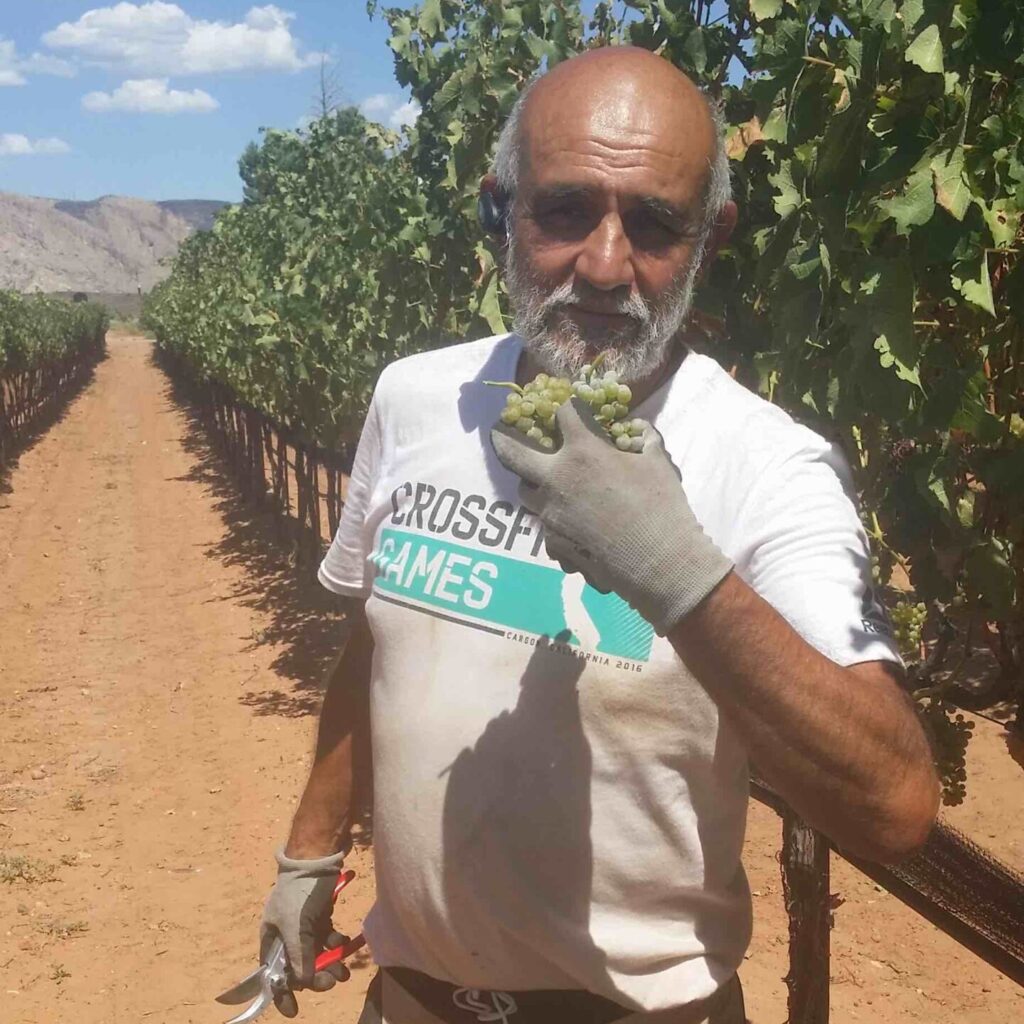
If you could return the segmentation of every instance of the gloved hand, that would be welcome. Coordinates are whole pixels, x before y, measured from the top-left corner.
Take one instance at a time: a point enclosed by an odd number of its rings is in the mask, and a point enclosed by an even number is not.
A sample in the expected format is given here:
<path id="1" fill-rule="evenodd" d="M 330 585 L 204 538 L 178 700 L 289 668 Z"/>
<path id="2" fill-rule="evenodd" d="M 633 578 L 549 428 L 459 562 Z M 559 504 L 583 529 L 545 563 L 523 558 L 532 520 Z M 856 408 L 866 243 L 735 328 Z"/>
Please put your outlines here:
<path id="1" fill-rule="evenodd" d="M 563 441 L 558 451 L 546 452 L 515 429 L 499 424 L 491 432 L 493 448 L 504 466 L 521 477 L 520 501 L 543 522 L 548 553 L 569 571 L 580 571 L 592 586 L 603 592 L 613 590 L 650 622 L 662 637 L 713 590 L 734 564 L 707 537 L 691 511 L 678 472 L 664 449 L 662 437 L 652 426 L 647 429 L 641 454 L 617 450 L 583 401 L 575 398 L 559 407 L 555 416 Z"/>
<path id="2" fill-rule="evenodd" d="M 294 989 L 307 988 L 323 992 L 349 977 L 349 970 L 340 962 L 323 971 L 314 973 L 315 959 L 321 949 L 339 947 L 349 939 L 333 929 L 331 921 L 334 888 L 343 863 L 343 853 L 312 860 L 299 860 L 286 857 L 282 851 L 277 851 L 278 877 L 265 906 L 260 929 L 260 961 L 265 962 L 270 945 L 279 935 L 284 944 Z M 285 1017 L 295 1017 L 299 1011 L 293 990 L 275 994 L 275 1006 Z"/>

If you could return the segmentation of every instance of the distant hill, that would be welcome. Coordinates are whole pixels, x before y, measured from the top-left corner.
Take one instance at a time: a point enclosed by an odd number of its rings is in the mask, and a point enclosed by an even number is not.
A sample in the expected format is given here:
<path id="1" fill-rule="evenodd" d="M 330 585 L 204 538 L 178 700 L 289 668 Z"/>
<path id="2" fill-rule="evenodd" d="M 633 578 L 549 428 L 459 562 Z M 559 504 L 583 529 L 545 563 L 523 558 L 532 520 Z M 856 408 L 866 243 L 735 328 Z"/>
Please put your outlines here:
<path id="1" fill-rule="evenodd" d="M 172 200 L 156 202 L 112 195 L 85 202 L 32 197 L 0 192 L 0 288 L 46 292 L 83 291 L 87 293 L 135 293 L 139 287 L 145 293 L 169 272 L 160 262 L 174 256 L 182 240 L 195 230 L 209 229 L 216 215 L 227 203 L 204 200 Z"/>

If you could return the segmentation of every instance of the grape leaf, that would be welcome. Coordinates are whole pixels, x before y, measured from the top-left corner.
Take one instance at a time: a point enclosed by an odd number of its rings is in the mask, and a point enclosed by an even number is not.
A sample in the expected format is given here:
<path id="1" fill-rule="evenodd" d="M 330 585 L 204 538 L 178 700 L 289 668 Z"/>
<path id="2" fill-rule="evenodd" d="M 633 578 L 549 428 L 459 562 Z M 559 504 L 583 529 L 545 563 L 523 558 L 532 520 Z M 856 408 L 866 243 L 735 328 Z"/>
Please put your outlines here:
<path id="1" fill-rule="evenodd" d="M 969 586 L 975 595 L 980 595 L 995 617 L 1002 618 L 1012 613 L 1015 593 L 1015 576 L 1006 543 L 995 537 L 989 537 L 985 543 L 973 549 L 968 556 L 965 567 Z"/>
<path id="2" fill-rule="evenodd" d="M 424 36 L 432 38 L 442 34 L 444 29 L 444 21 L 442 13 L 440 0 L 424 0 L 418 23 L 418 29 Z"/>
<path id="3" fill-rule="evenodd" d="M 499 299 L 498 283 L 499 279 L 496 272 L 492 271 L 488 275 L 479 300 L 478 310 L 494 334 L 500 334 L 505 332 L 505 325 L 501 310 Z"/>
<path id="4" fill-rule="evenodd" d="M 874 347 L 879 353 L 879 361 L 884 368 L 895 367 L 896 376 L 900 379 L 921 387 L 919 371 L 920 352 L 913 324 L 914 278 L 906 261 L 877 259 L 871 263 L 871 271 L 860 286 L 862 310 L 859 315 L 875 335 Z"/>
<path id="5" fill-rule="evenodd" d="M 781 164 L 777 173 L 768 176 L 768 182 L 778 190 L 773 198 L 774 207 L 778 215 L 783 218 L 787 217 L 802 204 L 802 197 L 793 180 L 791 162 L 785 159 Z"/>
<path id="6" fill-rule="evenodd" d="M 963 261 L 955 265 L 951 278 L 954 288 L 963 295 L 965 299 L 994 316 L 995 310 L 990 276 L 988 270 L 986 254 L 982 251 L 971 259 Z"/>
<path id="7" fill-rule="evenodd" d="M 1010 246 L 1014 242 L 1021 222 L 1022 212 L 1012 200 L 1002 198 L 988 204 L 982 203 L 982 211 L 996 247 Z"/>
<path id="8" fill-rule="evenodd" d="M 933 73 L 940 73 L 944 72 L 943 48 L 938 26 L 933 24 L 924 30 L 907 48 L 905 52 L 906 60 L 916 65 L 926 72 Z"/>
<path id="9" fill-rule="evenodd" d="M 958 146 L 946 154 L 941 154 L 933 159 L 931 165 L 935 178 L 935 197 L 938 203 L 958 220 L 962 220 L 970 204 L 971 194 L 964 177 L 964 151 L 962 146 Z"/>
<path id="10" fill-rule="evenodd" d="M 782 11 L 783 5 L 783 0 L 750 0 L 750 9 L 755 18 L 761 21 L 776 17 Z"/>
<path id="11" fill-rule="evenodd" d="M 877 205 L 881 211 L 896 221 L 898 233 L 907 235 L 911 227 L 927 223 L 934 215 L 935 199 L 933 172 L 929 166 L 924 166 L 911 174 L 907 179 L 905 192 L 901 195 L 878 201 Z"/>

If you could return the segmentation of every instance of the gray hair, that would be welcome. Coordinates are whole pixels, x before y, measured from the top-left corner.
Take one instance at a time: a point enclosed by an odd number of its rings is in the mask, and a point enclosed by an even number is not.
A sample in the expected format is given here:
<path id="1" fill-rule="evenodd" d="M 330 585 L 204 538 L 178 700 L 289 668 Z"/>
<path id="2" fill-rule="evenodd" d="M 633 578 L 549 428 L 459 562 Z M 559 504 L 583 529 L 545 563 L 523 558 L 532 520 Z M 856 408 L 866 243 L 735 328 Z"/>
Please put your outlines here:
<path id="1" fill-rule="evenodd" d="M 715 127 L 715 150 L 709 161 L 709 174 L 703 200 L 704 212 L 699 249 L 704 249 L 717 218 L 731 197 L 731 182 L 729 160 L 725 146 L 726 124 L 722 104 L 702 90 L 701 94 Z M 519 185 L 523 147 L 521 129 L 523 114 L 529 95 L 544 75 L 537 73 L 529 82 L 517 98 L 499 135 L 492 166 L 499 188 L 513 201 Z"/>

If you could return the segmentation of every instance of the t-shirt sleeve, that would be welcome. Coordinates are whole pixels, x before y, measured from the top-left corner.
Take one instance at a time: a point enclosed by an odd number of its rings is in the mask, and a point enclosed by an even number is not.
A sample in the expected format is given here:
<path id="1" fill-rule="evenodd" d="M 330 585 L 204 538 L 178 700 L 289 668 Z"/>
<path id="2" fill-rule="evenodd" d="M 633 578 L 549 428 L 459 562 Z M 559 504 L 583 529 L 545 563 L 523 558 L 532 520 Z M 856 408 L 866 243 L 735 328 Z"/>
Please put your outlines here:
<path id="1" fill-rule="evenodd" d="M 378 396 L 375 392 L 363 426 L 352 469 L 338 530 L 319 568 L 318 579 L 325 588 L 339 595 L 365 598 L 369 596 L 373 581 L 373 572 L 369 559 L 373 539 L 366 521 L 380 469 L 382 453 L 382 437 Z"/>
<path id="2" fill-rule="evenodd" d="M 903 665 L 888 616 L 872 583 L 869 543 L 857 511 L 857 499 L 850 468 L 841 449 L 803 426 L 796 428 L 804 438 L 795 451 L 760 474 L 742 507 L 744 550 L 736 565 L 741 576 L 784 617 L 806 641 L 838 665 L 845 666 L 865 661 L 886 660 Z"/>

